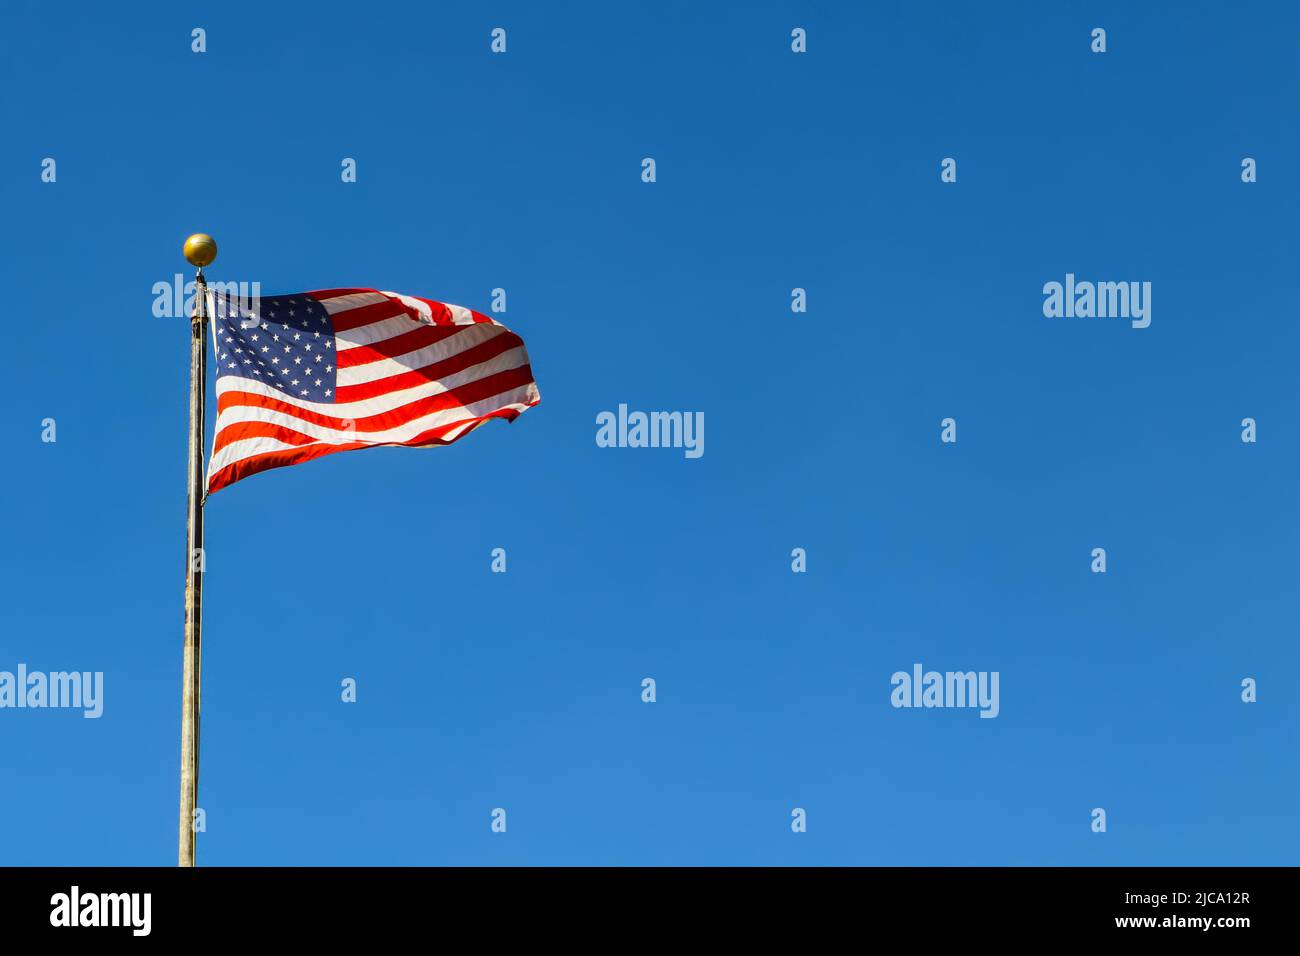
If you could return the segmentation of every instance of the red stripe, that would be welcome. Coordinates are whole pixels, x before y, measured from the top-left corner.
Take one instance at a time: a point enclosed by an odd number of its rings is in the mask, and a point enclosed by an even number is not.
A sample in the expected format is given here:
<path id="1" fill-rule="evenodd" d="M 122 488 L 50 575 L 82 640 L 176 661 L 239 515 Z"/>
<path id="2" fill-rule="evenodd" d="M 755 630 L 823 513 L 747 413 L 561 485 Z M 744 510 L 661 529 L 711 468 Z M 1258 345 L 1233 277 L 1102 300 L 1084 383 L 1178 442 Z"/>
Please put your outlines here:
<path id="1" fill-rule="evenodd" d="M 231 443 L 246 439 L 262 437 L 273 437 L 287 444 L 306 445 L 321 441 L 314 437 L 273 423 L 257 421 L 243 421 L 230 424 L 220 429 L 214 437 L 213 455 Z"/>
<path id="2" fill-rule="evenodd" d="M 436 381 L 466 370 L 522 345 L 522 341 L 512 333 L 503 333 L 434 363 L 375 380 L 354 385 L 342 385 L 337 387 L 336 400 L 341 403 L 360 401 Z"/>
<path id="3" fill-rule="evenodd" d="M 399 443 L 406 446 L 417 446 L 426 445 L 438 440 L 448 432 L 463 424 L 465 420 L 445 426 L 441 426 L 423 433 L 406 442 Z M 457 440 L 488 421 L 497 418 L 504 418 L 507 422 L 514 421 L 521 413 L 519 409 L 507 408 L 493 411 L 470 421 L 477 422 L 472 426 L 450 441 Z M 452 442 L 439 442 L 447 445 Z"/>
<path id="4" fill-rule="evenodd" d="M 378 290 L 367 288 L 341 288 L 339 289 L 316 290 L 305 293 L 321 301 L 331 298 L 335 298 L 347 295 L 351 295 L 378 292 Z"/>
<path id="5" fill-rule="evenodd" d="M 207 493 L 211 494 L 245 477 L 263 471 L 307 461 L 333 452 L 365 447 L 371 447 L 363 443 L 354 443 L 347 445 L 314 445 L 301 448 L 282 450 L 260 454 L 239 460 L 215 473 L 209 482 Z"/>
<path id="6" fill-rule="evenodd" d="M 390 299 L 385 301 L 342 311 L 329 316 L 336 334 L 384 320 L 404 315 L 409 316 L 409 312 L 399 301 Z"/>
<path id="7" fill-rule="evenodd" d="M 382 307 L 387 303 L 379 303 L 341 311 L 332 317 L 337 331 L 345 331 L 384 318 L 390 318 L 403 313 L 423 326 L 429 323 L 415 309 L 404 304 L 401 300 L 375 289 L 348 288 L 344 289 L 320 290 L 307 293 L 323 303 L 329 299 L 358 294 L 375 294 L 384 296 L 396 308 L 394 312 L 376 317 L 366 311 Z M 437 326 L 448 326 L 456 324 L 450 308 L 446 303 L 421 297 L 407 296 L 426 305 L 431 313 L 428 319 Z M 497 324 L 495 320 L 486 315 L 470 309 L 466 309 L 474 323 Z"/>
<path id="8" fill-rule="evenodd" d="M 436 343 L 459 333 L 473 326 L 433 326 L 420 325 L 419 327 L 384 340 L 368 345 L 355 346 L 337 353 L 337 367 L 342 368 L 349 368 L 388 358 L 399 356 Z"/>
<path id="9" fill-rule="evenodd" d="M 344 419 L 325 415 L 283 400 L 248 392 L 232 391 L 223 393 L 218 399 L 218 414 L 231 407 L 250 406 L 275 410 L 310 423 L 338 430 L 354 427 L 357 433 L 387 430 L 432 413 L 477 402 L 533 382 L 530 365 L 526 365 L 482 378 L 442 393 L 426 397 L 388 411 L 357 420 Z M 224 433 L 232 425 L 220 430 Z"/>
<path id="10" fill-rule="evenodd" d="M 332 452 L 384 446 L 361 442 L 338 445 L 319 444 L 258 454 L 234 462 L 212 475 L 207 492 L 211 494 L 245 477 L 259 472 L 300 463 Z M 408 441 L 385 443 L 385 445 L 410 447 L 451 444 L 493 418 L 502 418 L 512 422 L 520 413 L 514 409 L 501 409 L 477 418 L 465 419 L 442 426 L 424 433 Z M 467 421 L 476 423 L 452 439 L 444 441 L 441 436 L 465 424 Z"/>
<path id="11" fill-rule="evenodd" d="M 450 324 L 453 320 L 449 305 L 434 300 L 430 300 L 422 297 L 408 296 L 428 305 L 432 311 L 435 322 L 441 324 L 445 322 Z M 496 324 L 494 320 L 483 314 L 466 308 L 475 323 Z"/>
<path id="12" fill-rule="evenodd" d="M 309 436 L 285 426 L 269 422 L 241 422 L 223 429 L 219 437 L 232 433 L 232 437 L 219 442 L 214 448 L 214 453 L 234 441 L 258 438 L 273 438 L 283 443 L 301 446 L 321 444 L 333 446 L 337 444 Z M 417 446 L 440 438 L 448 432 L 469 422 L 476 421 L 479 417 L 469 416 L 460 418 L 434 427 L 403 441 L 375 442 L 359 442 L 344 443 L 354 447 Z M 502 410 L 497 410 L 480 417 L 485 419 L 502 414 Z M 517 417 L 518 411 L 509 408 L 510 418 Z"/>
<path id="13" fill-rule="evenodd" d="M 272 437 L 286 444 L 309 445 L 323 440 L 278 423 L 263 421 L 238 421 L 220 428 L 214 437 L 213 455 L 235 442 L 260 437 Z M 421 439 L 435 434 L 450 426 L 444 424 L 419 434 L 409 441 L 397 444 L 415 443 L 419 444 Z M 362 429 L 352 428 L 352 433 L 358 437 L 381 429 Z M 400 422 L 394 423 L 392 427 L 406 424 L 422 416 L 417 415 Z M 379 444 L 395 444 L 382 442 L 367 441 L 360 443 L 369 446 Z M 512 420 L 519 413 L 515 410 L 507 409 Z M 452 425 L 469 420 L 461 417 Z M 500 393 L 504 402 L 508 393 Z"/>

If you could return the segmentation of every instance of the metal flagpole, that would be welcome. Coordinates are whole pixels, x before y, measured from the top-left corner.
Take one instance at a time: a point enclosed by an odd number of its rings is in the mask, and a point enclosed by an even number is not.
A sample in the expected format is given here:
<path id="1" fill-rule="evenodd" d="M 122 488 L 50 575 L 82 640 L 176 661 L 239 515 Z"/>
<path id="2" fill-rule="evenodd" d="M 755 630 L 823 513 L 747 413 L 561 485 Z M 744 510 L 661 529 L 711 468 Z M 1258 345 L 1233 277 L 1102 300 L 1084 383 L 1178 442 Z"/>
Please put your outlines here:
<path id="1" fill-rule="evenodd" d="M 203 268 L 215 260 L 217 249 L 214 239 L 204 234 L 194 234 L 185 241 L 184 249 L 185 259 L 197 267 L 195 305 L 191 328 L 188 463 L 188 496 L 180 783 L 179 836 L 178 866 L 194 866 L 196 842 L 195 821 L 198 785 L 202 609 L 204 464 L 203 447 L 205 430 L 207 289 Z"/>

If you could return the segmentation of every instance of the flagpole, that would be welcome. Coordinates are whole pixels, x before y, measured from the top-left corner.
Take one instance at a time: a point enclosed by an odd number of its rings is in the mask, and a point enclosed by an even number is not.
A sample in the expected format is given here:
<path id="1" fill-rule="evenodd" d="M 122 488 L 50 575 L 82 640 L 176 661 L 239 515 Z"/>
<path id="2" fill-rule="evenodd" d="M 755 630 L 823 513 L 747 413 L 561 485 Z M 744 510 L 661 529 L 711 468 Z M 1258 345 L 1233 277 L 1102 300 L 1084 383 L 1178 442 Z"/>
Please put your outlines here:
<path id="1" fill-rule="evenodd" d="M 198 786 L 202 608 L 204 467 L 203 448 L 205 427 L 207 290 L 203 267 L 215 260 L 216 243 L 206 234 L 194 234 L 186 240 L 183 251 L 188 262 L 197 267 L 195 305 L 191 323 L 186 574 L 184 630 L 178 866 L 194 867 L 196 846 L 195 815 Z"/>

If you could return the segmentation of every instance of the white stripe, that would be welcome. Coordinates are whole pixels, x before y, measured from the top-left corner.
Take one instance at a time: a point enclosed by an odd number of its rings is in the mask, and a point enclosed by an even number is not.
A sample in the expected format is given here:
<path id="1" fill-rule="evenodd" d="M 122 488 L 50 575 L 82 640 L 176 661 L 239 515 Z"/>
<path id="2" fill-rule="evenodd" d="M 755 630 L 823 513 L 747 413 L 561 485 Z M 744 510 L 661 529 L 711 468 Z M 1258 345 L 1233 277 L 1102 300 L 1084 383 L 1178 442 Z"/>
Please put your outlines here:
<path id="1" fill-rule="evenodd" d="M 363 293 L 354 293 L 318 300 L 330 316 L 353 309 L 381 303 L 389 300 L 388 297 L 378 292 L 365 292 Z"/>
<path id="2" fill-rule="evenodd" d="M 238 461 L 253 455 L 291 448 L 302 448 L 320 444 L 331 445 L 362 443 L 369 445 L 399 444 L 413 439 L 429 430 L 468 418 L 473 420 L 453 430 L 441 440 L 446 441 L 462 433 L 464 429 L 485 415 L 507 409 L 522 411 L 533 402 L 535 387 L 530 384 L 515 388 L 464 407 L 440 411 L 411 421 L 399 427 L 378 432 L 364 433 L 332 429 L 304 422 L 280 412 L 263 409 L 244 408 L 252 415 L 242 420 L 269 422 L 312 437 L 318 441 L 303 445 L 293 445 L 268 436 L 242 439 L 227 445 L 210 458 L 208 472 L 210 476 Z"/>
<path id="3" fill-rule="evenodd" d="M 478 418 L 504 407 L 527 406 L 536 396 L 528 384 L 508 389 L 465 406 L 460 405 L 428 413 L 390 428 L 374 431 L 358 431 L 355 426 L 338 428 L 307 422 L 287 412 L 245 405 L 227 419 L 225 415 L 217 430 L 217 436 L 227 428 L 246 422 L 263 422 L 287 428 L 328 444 L 341 444 L 355 442 L 370 444 L 398 443 L 408 441 L 431 429 L 461 421 Z"/>
<path id="4" fill-rule="evenodd" d="M 472 422 L 468 422 L 461 426 L 450 430 L 443 436 L 443 441 L 449 442 L 453 441 L 468 430 L 473 428 L 482 423 L 482 419 Z M 521 411 L 528 406 L 525 404 L 518 404 L 505 407 L 516 408 Z"/>
<path id="5" fill-rule="evenodd" d="M 383 295 L 396 299 L 416 313 L 416 317 L 421 323 L 430 325 L 445 324 L 436 322 L 433 316 L 431 307 L 425 302 L 417 298 L 389 291 L 382 291 Z M 471 310 L 461 306 L 448 303 L 440 303 L 448 309 L 452 320 L 451 324 L 458 325 L 478 324 Z"/>
<path id="6" fill-rule="evenodd" d="M 342 351 L 361 345 L 371 344 L 409 331 L 421 325 L 444 326 L 448 324 L 435 321 L 431 307 L 420 299 L 391 292 L 375 293 L 358 293 L 321 300 L 331 315 L 341 312 L 394 299 L 414 311 L 415 315 L 405 314 L 380 320 L 370 324 L 341 332 L 336 335 L 336 350 Z M 451 325 L 489 324 L 476 321 L 472 311 L 464 307 L 450 304 L 444 304 L 451 314 Z M 500 326 L 495 320 L 490 320 L 491 325 Z"/>
<path id="7" fill-rule="evenodd" d="M 379 359 L 362 365 L 337 369 L 337 384 L 339 388 L 371 382 L 412 371 L 448 359 L 503 334 L 508 334 L 502 327 L 483 324 L 476 324 L 447 338 L 392 358 Z"/>
<path id="8" fill-rule="evenodd" d="M 380 320 L 373 323 L 336 333 L 336 351 L 341 352 L 363 345 L 369 345 L 421 328 L 421 324 L 404 315 Z"/>
<path id="9" fill-rule="evenodd" d="M 222 468 L 237 461 L 255 454 L 305 447 L 310 447 L 289 444 L 270 437 L 263 437 L 233 443 L 209 459 L 208 482 Z M 240 448 L 240 454 L 236 457 L 231 457 L 227 460 L 226 453 L 236 448 Z M 218 460 L 223 462 L 219 467 Z"/>
<path id="10" fill-rule="evenodd" d="M 497 356 L 456 373 L 408 388 L 389 392 L 363 400 L 338 404 L 309 402 L 289 395 L 260 381 L 227 374 L 217 381 L 217 396 L 233 391 L 246 392 L 279 399 L 300 408 L 331 417 L 360 419 L 383 413 L 429 396 L 439 394 L 481 378 L 528 364 L 528 357 L 525 349 L 520 345 Z"/>
<path id="11" fill-rule="evenodd" d="M 324 442 L 335 444 L 356 441 L 374 444 L 408 440 L 431 428 L 468 418 L 479 417 L 497 408 L 516 403 L 534 404 L 537 397 L 535 383 L 524 383 L 466 405 L 459 404 L 427 413 L 382 430 L 357 430 L 357 423 L 350 419 L 343 420 L 345 428 L 309 422 L 288 411 L 255 406 L 241 406 L 227 410 L 219 416 L 214 441 L 226 429 L 245 422 L 266 422 L 286 427 Z"/>
<path id="12" fill-rule="evenodd" d="M 383 295 L 400 302 L 415 313 L 412 318 L 422 324 L 431 325 L 436 324 L 433 318 L 431 307 L 426 303 L 416 298 L 389 291 L 382 291 Z"/>

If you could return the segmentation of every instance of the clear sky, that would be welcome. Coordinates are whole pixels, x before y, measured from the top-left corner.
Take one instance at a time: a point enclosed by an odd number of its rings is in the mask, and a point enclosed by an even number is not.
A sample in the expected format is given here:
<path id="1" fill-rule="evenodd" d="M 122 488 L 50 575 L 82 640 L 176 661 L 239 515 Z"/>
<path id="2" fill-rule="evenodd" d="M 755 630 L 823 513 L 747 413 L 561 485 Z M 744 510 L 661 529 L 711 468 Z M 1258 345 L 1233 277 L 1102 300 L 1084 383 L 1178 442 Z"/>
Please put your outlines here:
<path id="1" fill-rule="evenodd" d="M 7 307 L 0 483 L 0 669 L 103 671 L 105 712 L 0 709 L 0 864 L 168 864 L 175 862 L 180 710 L 188 322 L 153 316 L 153 285 L 183 271 L 181 240 L 202 229 L 221 244 L 211 279 L 261 281 L 264 294 L 371 285 L 488 311 L 494 287 L 508 290 L 506 322 L 527 342 L 543 401 L 512 424 L 492 423 L 450 448 L 354 451 L 248 478 L 208 502 L 199 863 L 216 864 L 1295 864 L 1300 846 L 1297 675 L 1297 243 L 1296 6 L 1280 3 L 633 3 L 76 5 L 12 2 L 0 14 L 0 248 Z M 891 707 L 891 674 L 924 668 L 1000 673 L 1000 713 Z M 596 415 L 618 408 L 704 412 L 706 452 L 596 447 Z M 1043 284 L 1081 279 L 1151 282 L 1151 323 L 1043 316 Z M 507 29 L 507 53 L 490 53 L 492 28 Z M 491 549 L 506 548 L 508 572 L 491 573 Z M 1242 183 L 1242 158 L 1258 160 L 1258 182 Z M 207 53 L 191 53 L 192 28 L 207 30 Z M 807 29 L 807 54 L 791 52 L 793 28 Z M 1107 30 L 1107 52 L 1090 52 L 1092 28 Z M 807 810 L 807 833 L 791 832 L 791 809 Z M 1244 417 L 1258 421 L 1258 442 L 1240 441 Z M 340 182 L 343 158 L 356 159 L 358 182 Z M 806 548 L 807 572 L 791 572 L 791 549 Z M 1258 680 L 1258 703 L 1240 700 L 1245 677 Z M 939 181 L 944 157 L 957 160 L 957 182 Z M 807 313 L 791 312 L 793 288 L 807 289 Z M 945 417 L 957 420 L 957 443 L 939 441 Z M 1089 571 L 1096 547 L 1107 549 L 1107 573 Z"/>

